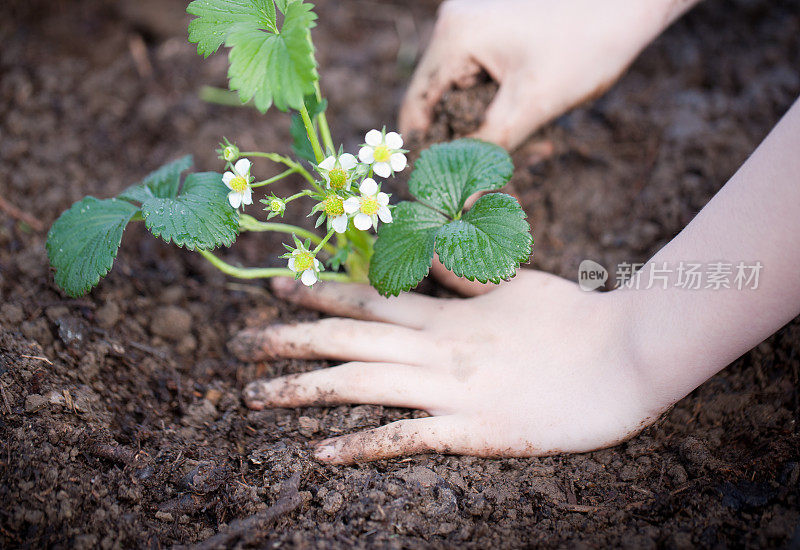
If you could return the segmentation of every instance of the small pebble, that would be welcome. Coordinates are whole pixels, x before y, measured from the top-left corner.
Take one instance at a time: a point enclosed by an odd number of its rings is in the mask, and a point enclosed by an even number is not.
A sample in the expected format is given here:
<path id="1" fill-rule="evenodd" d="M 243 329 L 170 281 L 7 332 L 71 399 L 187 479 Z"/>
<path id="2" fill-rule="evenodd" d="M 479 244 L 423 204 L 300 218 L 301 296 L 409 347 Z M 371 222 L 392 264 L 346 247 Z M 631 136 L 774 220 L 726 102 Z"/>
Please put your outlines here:
<path id="1" fill-rule="evenodd" d="M 191 316 L 188 312 L 181 308 L 172 306 L 158 308 L 153 314 L 150 326 L 151 331 L 154 335 L 175 341 L 179 341 L 190 333 L 192 326 L 192 320 Z"/>
<path id="2" fill-rule="evenodd" d="M 155 514 L 155 518 L 162 521 L 166 522 L 170 522 L 174 521 L 174 518 L 172 514 L 168 512 L 157 511 Z"/>
<path id="3" fill-rule="evenodd" d="M 204 398 L 214 405 L 215 407 L 219 402 L 222 396 L 222 392 L 213 388 L 211 388 L 206 391 Z"/>
<path id="4" fill-rule="evenodd" d="M 323 502 L 323 511 L 329 515 L 333 515 L 337 513 L 342 507 L 344 503 L 344 498 L 342 494 L 338 492 L 334 491 L 329 493 L 324 497 Z"/>
<path id="5" fill-rule="evenodd" d="M 96 311 L 96 320 L 100 326 L 106 329 L 112 328 L 119 321 L 121 314 L 119 306 L 114 302 L 108 302 Z"/>
<path id="6" fill-rule="evenodd" d="M 25 411 L 28 413 L 36 412 L 44 407 L 48 404 L 49 400 L 48 398 L 39 394 L 31 394 L 26 397 L 25 404 Z"/>
<path id="7" fill-rule="evenodd" d="M 0 322 L 11 324 L 20 324 L 24 319 L 24 311 L 18 304 L 5 304 L 0 307 Z"/>
<path id="8" fill-rule="evenodd" d="M 314 434 L 319 431 L 320 427 L 319 419 L 314 418 L 305 416 L 301 416 L 298 420 L 299 427 L 298 430 L 300 434 L 306 437 L 310 437 Z"/>

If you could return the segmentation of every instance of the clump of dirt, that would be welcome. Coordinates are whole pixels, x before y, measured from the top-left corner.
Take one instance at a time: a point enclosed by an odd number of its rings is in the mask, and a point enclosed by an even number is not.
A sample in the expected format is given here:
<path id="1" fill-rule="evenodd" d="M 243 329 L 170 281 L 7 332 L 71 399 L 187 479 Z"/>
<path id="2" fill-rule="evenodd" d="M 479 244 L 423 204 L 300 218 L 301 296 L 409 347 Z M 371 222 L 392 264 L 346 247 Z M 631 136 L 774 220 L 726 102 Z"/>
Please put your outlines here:
<path id="1" fill-rule="evenodd" d="M 798 537 L 800 460 L 797 430 L 800 326 L 797 319 L 677 404 L 665 418 L 632 441 L 609 450 L 575 456 L 496 460 L 433 455 L 348 467 L 321 465 L 308 454 L 313 441 L 424 414 L 375 405 L 250 412 L 241 402 L 241 389 L 250 380 L 326 367 L 328 363 L 281 360 L 241 365 L 226 351 L 226 342 L 244 326 L 316 318 L 316 314 L 277 301 L 262 285 L 230 281 L 190 252 L 167 247 L 136 226 L 126 235 L 112 274 L 86 298 L 67 299 L 53 286 L 44 251 L 44 234 L 4 212 L 0 219 L 0 544 L 4 547 L 116 548 L 211 542 L 229 546 L 398 547 L 776 547 L 794 544 Z M 516 187 L 536 234 L 535 266 L 571 278 L 586 256 L 612 269 L 619 262 L 643 261 L 681 229 L 735 170 L 800 92 L 800 6 L 794 2 L 708 0 L 660 38 L 607 95 L 543 128 L 514 154 Z M 128 3 L 124 10 L 109 0 L 58 3 L 35 1 L 9 4 L 15 25 L 0 28 L 0 179 L 3 199 L 48 226 L 63 209 L 86 194 L 112 196 L 164 161 L 191 151 L 202 169 L 217 169 L 212 151 L 223 134 L 245 147 L 287 151 L 287 117 L 203 104 L 195 93 L 200 84 L 224 85 L 226 61 L 220 55 L 204 63 L 185 41 L 184 1 Z M 404 84 L 395 68 L 401 41 L 393 20 L 374 18 L 358 3 L 343 2 L 319 5 L 321 24 L 315 31 L 334 128 L 351 150 L 378 121 L 391 119 Z M 488 92 L 453 92 L 442 110 L 448 136 L 471 131 L 479 120 Z M 259 265 L 275 255 L 282 239 L 247 236 L 229 254 L 232 261 Z M 430 1 L 403 6 L 403 15 L 429 25 L 436 7 Z"/>
<path id="2" fill-rule="evenodd" d="M 487 73 L 483 73 L 477 77 L 475 85 L 467 89 L 456 88 L 446 91 L 434 108 L 432 124 L 427 131 L 423 141 L 427 143 L 435 143 L 467 136 L 478 130 L 483 122 L 486 109 L 490 104 L 498 89 L 498 85 Z"/>

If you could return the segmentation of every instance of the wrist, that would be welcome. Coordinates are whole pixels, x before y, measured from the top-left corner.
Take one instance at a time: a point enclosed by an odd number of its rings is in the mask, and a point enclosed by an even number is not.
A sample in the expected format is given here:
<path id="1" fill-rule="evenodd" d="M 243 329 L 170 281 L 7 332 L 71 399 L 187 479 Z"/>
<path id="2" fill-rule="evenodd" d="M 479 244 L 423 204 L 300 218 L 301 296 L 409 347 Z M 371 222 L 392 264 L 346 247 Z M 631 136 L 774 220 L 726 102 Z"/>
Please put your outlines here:
<path id="1" fill-rule="evenodd" d="M 682 348 L 683 342 L 675 337 L 677 333 L 672 329 L 680 324 L 679 319 L 673 318 L 673 311 L 668 307 L 669 301 L 664 302 L 653 299 L 663 297 L 652 295 L 647 291 L 622 287 L 602 295 L 606 303 L 609 318 L 615 327 L 619 360 L 632 382 L 634 397 L 645 414 L 653 421 L 702 382 L 695 380 L 697 371 L 685 368 L 680 353 L 675 353 Z"/>
<path id="2" fill-rule="evenodd" d="M 658 288 L 640 289 L 625 286 L 607 294 L 619 313 L 621 330 L 625 336 L 632 373 L 640 385 L 647 404 L 657 411 L 663 412 L 692 391 L 720 370 L 732 360 L 727 344 L 718 342 L 711 334 L 696 330 L 694 320 L 702 314 L 694 300 L 698 298 L 697 293 Z"/>

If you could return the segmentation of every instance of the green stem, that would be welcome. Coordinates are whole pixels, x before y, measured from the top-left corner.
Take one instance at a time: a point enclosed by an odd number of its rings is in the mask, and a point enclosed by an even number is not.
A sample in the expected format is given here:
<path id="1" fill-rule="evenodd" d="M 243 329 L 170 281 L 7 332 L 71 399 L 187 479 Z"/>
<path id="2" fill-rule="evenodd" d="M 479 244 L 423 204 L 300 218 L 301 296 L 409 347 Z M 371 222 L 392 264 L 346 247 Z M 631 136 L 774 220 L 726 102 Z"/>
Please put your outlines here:
<path id="1" fill-rule="evenodd" d="M 274 162 L 283 164 L 290 168 L 295 169 L 297 173 L 301 174 L 304 178 L 316 188 L 321 189 L 316 182 L 312 175 L 300 164 L 287 157 L 275 153 L 253 152 L 241 152 L 240 157 L 259 157 L 266 158 Z"/>
<path id="2" fill-rule="evenodd" d="M 288 204 L 288 203 L 301 197 L 313 195 L 313 192 L 310 190 L 305 190 L 300 192 L 299 192 L 285 199 L 284 198 L 284 202 Z"/>
<path id="3" fill-rule="evenodd" d="M 335 232 L 333 229 L 330 229 L 327 234 L 321 241 L 313 251 L 313 254 L 316 255 L 326 244 L 331 237 Z"/>
<path id="4" fill-rule="evenodd" d="M 220 259 L 210 252 L 198 248 L 198 252 L 213 265 L 225 274 L 235 277 L 245 279 L 249 279 L 279 277 L 288 277 L 295 278 L 295 273 L 287 268 L 246 268 L 234 266 Z M 350 282 L 351 278 L 348 274 L 335 272 L 321 272 L 318 276 L 320 280 L 329 280 L 343 282 Z"/>
<path id="5" fill-rule="evenodd" d="M 321 163 L 324 158 L 317 134 L 317 132 L 310 117 L 307 108 L 303 102 L 300 112 L 305 128 L 315 154 L 317 164 Z"/>
<path id="6" fill-rule="evenodd" d="M 325 251 L 333 255 L 337 252 L 331 244 L 326 244 L 327 238 L 323 241 L 317 234 L 303 228 L 296 226 L 287 224 L 270 222 L 262 222 L 257 220 L 251 216 L 244 214 L 240 214 L 240 229 L 253 232 L 267 232 L 269 231 L 290 234 L 295 234 L 303 238 L 307 238 L 316 244 L 322 243 Z"/>
<path id="7" fill-rule="evenodd" d="M 258 182 L 251 184 L 251 188 L 255 188 L 268 185 L 276 182 L 292 174 L 297 173 L 297 170 L 294 168 L 290 168 L 285 171 L 269 179 Z"/>
<path id="8" fill-rule="evenodd" d="M 330 130 L 325 112 L 323 111 L 318 116 L 318 121 L 323 143 L 331 154 L 335 154 L 336 151 L 332 139 Z M 319 81 L 315 81 L 315 85 L 316 97 L 318 102 L 322 102 L 322 95 Z"/>

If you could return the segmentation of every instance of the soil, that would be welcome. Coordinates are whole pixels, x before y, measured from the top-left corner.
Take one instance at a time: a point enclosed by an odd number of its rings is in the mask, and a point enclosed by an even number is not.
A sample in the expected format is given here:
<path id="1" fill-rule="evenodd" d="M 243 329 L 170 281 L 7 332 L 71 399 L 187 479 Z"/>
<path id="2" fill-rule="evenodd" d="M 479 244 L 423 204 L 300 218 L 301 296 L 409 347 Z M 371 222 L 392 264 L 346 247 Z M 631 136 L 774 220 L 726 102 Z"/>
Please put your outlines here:
<path id="1" fill-rule="evenodd" d="M 208 542 L 208 546 L 417 548 L 424 547 L 797 547 L 800 543 L 800 440 L 797 432 L 800 355 L 800 321 L 795 320 L 676 405 L 657 425 L 614 449 L 574 456 L 497 460 L 431 455 L 346 467 L 321 465 L 309 456 L 312 441 L 425 413 L 375 406 L 315 408 L 253 412 L 244 407 L 239 392 L 250 380 L 327 366 L 325 362 L 279 361 L 240 365 L 226 350 L 226 342 L 244 325 L 315 318 L 316 314 L 277 301 L 264 286 L 228 280 L 192 253 L 166 246 L 136 227 L 128 232 L 111 275 L 85 298 L 68 299 L 54 287 L 44 252 L 45 231 L 60 212 L 84 195 L 112 196 L 167 160 L 191 151 L 200 169 L 219 169 L 213 150 L 223 134 L 248 149 L 287 151 L 288 117 L 208 104 L 197 99 L 198 86 L 225 84 L 225 57 L 202 61 L 185 41 L 185 2 L 141 2 L 13 0 L 0 8 L 0 198 L 29 216 L 0 209 L 0 539 L 1 547 L 152 548 Z M 708 0 L 655 41 L 608 94 L 543 128 L 515 154 L 515 184 L 536 234 L 533 267 L 574 279 L 580 260 L 591 257 L 606 266 L 644 260 L 676 234 L 739 166 L 800 92 L 800 2 L 757 0 Z M 353 149 L 368 128 L 392 123 L 414 60 L 432 27 L 435 1 L 397 4 L 319 1 L 320 25 L 315 31 L 334 130 Z M 495 88 L 486 83 L 477 89 L 451 92 L 437 111 L 436 137 L 456 136 L 475 128 Z M 272 262 L 281 238 L 247 235 L 228 256 L 248 266 Z M 269 176 L 272 168 L 258 163 L 257 176 Z M 442 294 L 432 282 L 423 290 Z"/>

